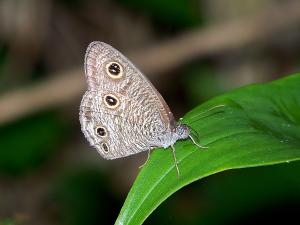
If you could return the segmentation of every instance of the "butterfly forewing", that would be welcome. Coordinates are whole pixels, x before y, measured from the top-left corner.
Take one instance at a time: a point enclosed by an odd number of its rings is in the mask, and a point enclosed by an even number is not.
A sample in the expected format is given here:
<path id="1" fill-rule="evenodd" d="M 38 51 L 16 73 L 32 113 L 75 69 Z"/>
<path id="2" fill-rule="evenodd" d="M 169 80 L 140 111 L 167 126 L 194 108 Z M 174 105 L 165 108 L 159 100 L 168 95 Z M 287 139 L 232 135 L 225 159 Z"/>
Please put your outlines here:
<path id="1" fill-rule="evenodd" d="M 112 47 L 102 42 L 92 42 L 88 47 L 85 58 L 85 72 L 88 85 L 88 89 L 82 101 L 80 111 L 80 119 L 83 131 L 92 146 L 93 144 L 103 157 L 109 159 L 123 157 L 143 151 L 147 150 L 153 146 L 163 146 L 171 137 L 174 126 L 174 121 L 173 116 L 164 100 L 158 92 L 139 70 L 124 56 Z"/>

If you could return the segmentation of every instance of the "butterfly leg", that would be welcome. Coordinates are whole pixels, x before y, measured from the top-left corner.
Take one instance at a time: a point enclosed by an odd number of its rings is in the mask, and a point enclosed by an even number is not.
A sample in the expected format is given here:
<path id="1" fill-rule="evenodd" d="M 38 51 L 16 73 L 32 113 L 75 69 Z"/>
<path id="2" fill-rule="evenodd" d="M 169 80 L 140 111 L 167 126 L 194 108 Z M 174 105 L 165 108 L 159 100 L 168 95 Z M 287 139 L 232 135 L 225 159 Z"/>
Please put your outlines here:
<path id="1" fill-rule="evenodd" d="M 180 175 L 178 164 L 177 158 L 176 157 L 176 153 L 174 145 L 171 145 L 173 156 L 176 169 L 178 178 Z"/>
<path id="2" fill-rule="evenodd" d="M 150 154 L 152 149 L 150 148 L 148 151 L 147 159 L 146 160 L 143 164 L 139 166 L 139 170 L 140 169 L 146 165 L 150 157 Z"/>
<path id="3" fill-rule="evenodd" d="M 200 144 L 196 143 L 196 142 L 192 136 L 190 134 L 189 137 L 196 146 L 200 148 L 206 149 L 209 147 L 201 146 Z"/>

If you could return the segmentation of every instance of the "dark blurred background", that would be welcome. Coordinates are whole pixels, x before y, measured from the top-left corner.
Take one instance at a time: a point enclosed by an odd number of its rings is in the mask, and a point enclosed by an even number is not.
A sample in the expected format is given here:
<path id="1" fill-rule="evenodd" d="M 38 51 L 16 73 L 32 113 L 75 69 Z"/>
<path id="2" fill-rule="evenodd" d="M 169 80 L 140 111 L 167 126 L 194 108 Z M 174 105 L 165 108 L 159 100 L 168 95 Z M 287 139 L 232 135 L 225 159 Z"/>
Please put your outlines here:
<path id="1" fill-rule="evenodd" d="M 86 87 L 83 69 L 83 60 L 86 47 L 91 41 L 98 40 L 111 44 L 131 59 L 149 78 L 164 96 L 177 118 L 209 98 L 243 85 L 268 81 L 300 71 L 300 1 L 293 0 L 108 0 L 0 0 L 0 225 L 81 225 L 112 224 L 116 218 L 124 200 L 139 170 L 138 166 L 146 160 L 146 154 L 140 154 L 124 159 L 109 161 L 102 159 L 95 150 L 90 147 L 80 131 L 78 112 L 81 97 Z M 146 224 L 237 224 L 286 223 L 300 214 L 300 163 L 290 163 L 284 165 L 224 172 L 188 186 L 168 199 L 151 215 Z"/>

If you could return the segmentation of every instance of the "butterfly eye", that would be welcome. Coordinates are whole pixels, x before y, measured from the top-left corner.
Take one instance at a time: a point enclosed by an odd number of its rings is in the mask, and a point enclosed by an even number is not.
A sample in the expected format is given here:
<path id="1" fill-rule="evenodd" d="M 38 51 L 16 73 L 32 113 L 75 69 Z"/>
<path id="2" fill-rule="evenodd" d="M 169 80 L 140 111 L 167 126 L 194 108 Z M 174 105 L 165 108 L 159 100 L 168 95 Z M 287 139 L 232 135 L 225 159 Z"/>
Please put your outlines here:
<path id="1" fill-rule="evenodd" d="M 119 103 L 119 101 L 116 96 L 112 95 L 113 94 L 109 94 L 104 96 L 104 101 L 107 107 L 110 108 L 114 109 L 114 108 L 118 107 Z"/>
<path id="2" fill-rule="evenodd" d="M 96 133 L 98 136 L 105 137 L 107 134 L 106 129 L 104 127 L 100 126 L 99 126 L 97 127 L 96 128 Z"/>
<path id="3" fill-rule="evenodd" d="M 176 130 L 175 131 L 178 136 L 182 139 L 184 139 L 188 137 L 190 133 L 189 127 L 187 125 L 183 124 L 179 124 L 176 128 Z"/>
<path id="4" fill-rule="evenodd" d="M 110 77 L 114 79 L 118 79 L 122 77 L 123 75 L 123 69 L 121 65 L 119 63 L 115 62 L 111 62 L 106 65 L 106 71 L 109 76 Z"/>
<path id="5" fill-rule="evenodd" d="M 177 130 L 177 132 L 179 135 L 183 135 L 184 131 L 185 130 L 181 127 L 180 126 Z"/>
<path id="6" fill-rule="evenodd" d="M 102 143 L 101 145 L 103 150 L 104 150 L 104 152 L 108 153 L 109 151 L 109 149 L 106 143 Z"/>

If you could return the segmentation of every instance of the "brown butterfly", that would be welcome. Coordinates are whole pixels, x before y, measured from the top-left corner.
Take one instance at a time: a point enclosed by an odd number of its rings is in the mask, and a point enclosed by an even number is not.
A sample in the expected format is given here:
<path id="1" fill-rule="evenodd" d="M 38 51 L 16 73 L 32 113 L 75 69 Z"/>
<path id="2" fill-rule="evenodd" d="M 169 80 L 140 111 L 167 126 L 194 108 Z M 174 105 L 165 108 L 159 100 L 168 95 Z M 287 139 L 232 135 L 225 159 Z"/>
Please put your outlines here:
<path id="1" fill-rule="evenodd" d="M 155 147 L 172 148 L 177 172 L 179 174 L 174 145 L 177 140 L 191 138 L 194 144 L 202 148 L 207 148 L 201 146 L 196 143 L 190 133 L 190 128 L 184 124 L 176 123 L 173 115 L 165 101 L 160 94 L 146 77 L 124 56 L 118 51 L 109 45 L 102 42 L 92 42 L 87 49 L 85 57 L 85 73 L 88 85 L 88 89 L 83 97 L 80 108 L 80 120 L 83 133 L 91 145 L 95 147 L 102 157 L 106 159 L 112 159 L 124 157 L 151 149 Z"/>

